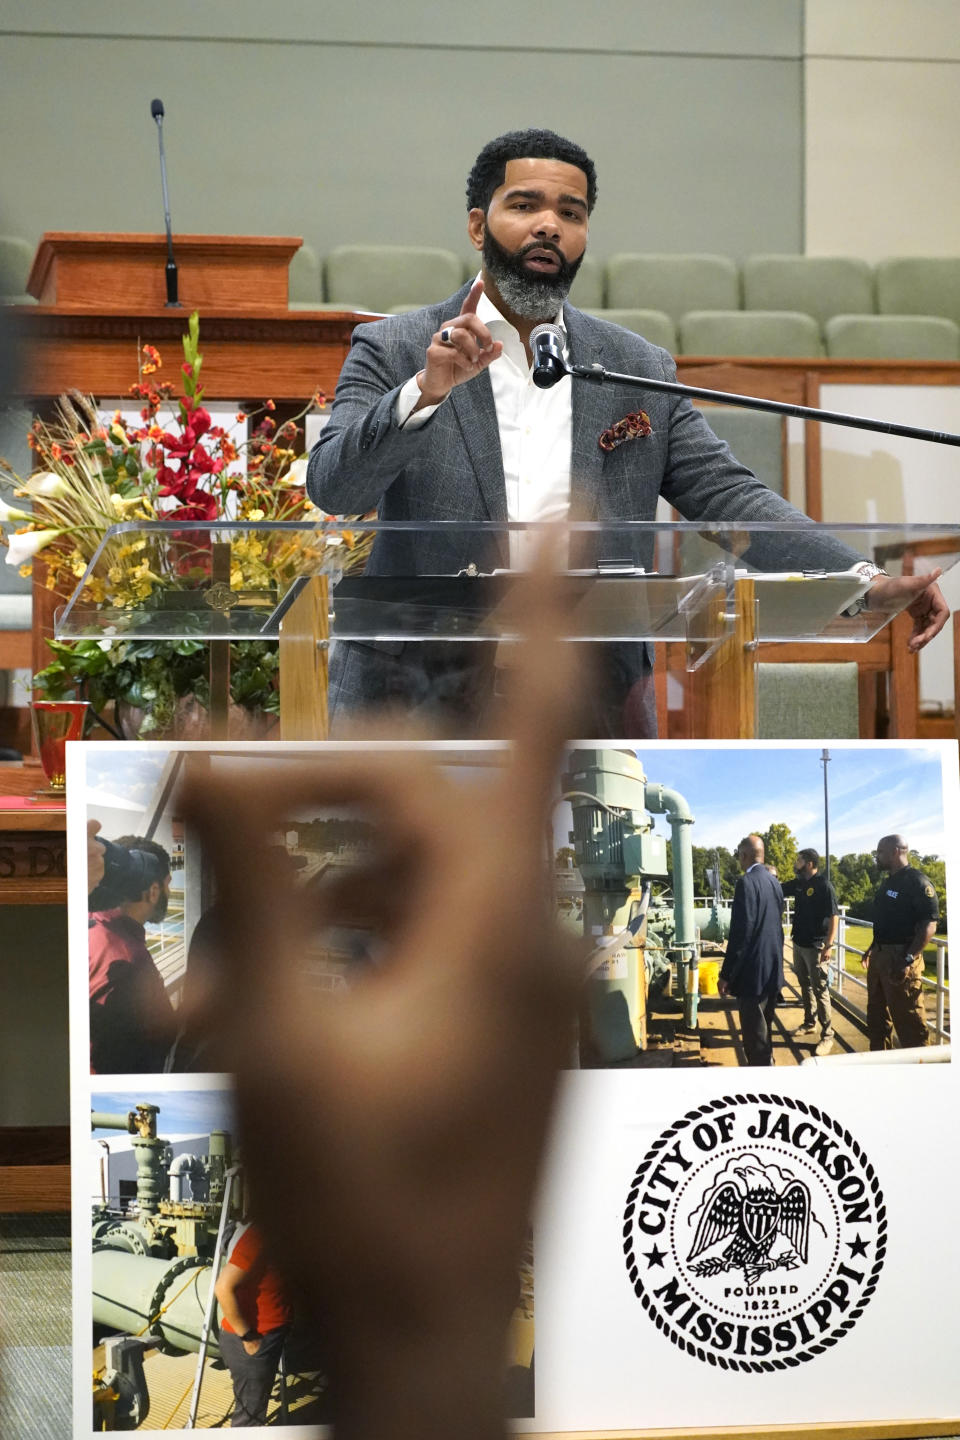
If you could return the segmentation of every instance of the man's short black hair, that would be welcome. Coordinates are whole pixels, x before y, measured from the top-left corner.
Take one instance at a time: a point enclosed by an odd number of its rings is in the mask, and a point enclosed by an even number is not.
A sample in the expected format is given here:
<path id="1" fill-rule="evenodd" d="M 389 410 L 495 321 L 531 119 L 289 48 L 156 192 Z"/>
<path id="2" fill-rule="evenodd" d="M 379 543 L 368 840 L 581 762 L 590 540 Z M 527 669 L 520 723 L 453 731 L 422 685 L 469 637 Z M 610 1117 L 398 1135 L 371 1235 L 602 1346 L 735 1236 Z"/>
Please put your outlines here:
<path id="1" fill-rule="evenodd" d="M 491 141 L 481 150 L 468 177 L 466 191 L 468 210 L 478 208 L 486 213 L 494 192 L 504 181 L 506 164 L 511 160 L 525 158 L 542 158 L 553 159 L 579 168 L 586 176 L 588 213 L 593 211 L 597 194 L 596 173 L 594 163 L 579 145 L 544 128 L 508 132 Z"/>
<path id="2" fill-rule="evenodd" d="M 134 864 L 127 883 L 134 892 L 129 898 L 138 899 L 142 897 L 153 883 L 162 883 L 171 872 L 171 859 L 165 848 L 158 843 L 145 837 L 133 835 L 127 835 L 118 838 L 114 843 L 119 847 L 128 851 Z"/>
<path id="3" fill-rule="evenodd" d="M 818 851 L 812 848 L 803 848 L 798 851 L 798 858 L 812 865 L 816 868 L 819 868 L 820 857 Z"/>

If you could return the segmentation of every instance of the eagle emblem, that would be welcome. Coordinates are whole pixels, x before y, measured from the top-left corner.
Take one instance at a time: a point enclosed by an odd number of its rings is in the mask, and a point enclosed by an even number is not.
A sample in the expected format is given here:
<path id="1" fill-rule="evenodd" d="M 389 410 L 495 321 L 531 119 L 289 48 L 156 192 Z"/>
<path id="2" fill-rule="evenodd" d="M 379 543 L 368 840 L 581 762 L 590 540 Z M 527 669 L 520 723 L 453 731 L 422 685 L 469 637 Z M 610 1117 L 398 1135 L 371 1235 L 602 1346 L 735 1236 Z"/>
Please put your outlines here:
<path id="1" fill-rule="evenodd" d="M 774 1166 L 771 1172 L 757 1163 L 732 1167 L 735 1178 L 722 1178 L 705 1198 L 692 1248 L 686 1260 L 692 1274 L 707 1276 L 742 1269 L 746 1285 L 752 1285 L 766 1272 L 794 1268 L 808 1260 L 811 1201 L 809 1187 L 790 1173 Z M 697 1257 L 718 1246 L 732 1236 L 723 1250 L 698 1261 Z M 772 1253 L 781 1236 L 786 1244 Z"/>

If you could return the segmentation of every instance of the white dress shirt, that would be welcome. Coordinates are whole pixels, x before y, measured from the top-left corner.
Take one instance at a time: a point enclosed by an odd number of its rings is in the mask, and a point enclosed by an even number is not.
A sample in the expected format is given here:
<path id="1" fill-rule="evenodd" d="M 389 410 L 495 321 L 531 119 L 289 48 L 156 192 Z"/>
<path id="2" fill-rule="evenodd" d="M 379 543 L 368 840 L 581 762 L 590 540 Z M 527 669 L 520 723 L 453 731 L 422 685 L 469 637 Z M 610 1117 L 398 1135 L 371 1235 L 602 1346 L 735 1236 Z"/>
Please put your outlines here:
<path id="1" fill-rule="evenodd" d="M 520 333 L 503 317 L 485 293 L 480 298 L 476 315 L 488 328 L 494 341 L 502 341 L 503 352 L 489 367 L 499 429 L 506 492 L 507 512 L 509 521 L 553 521 L 565 519 L 569 513 L 572 436 L 571 377 L 566 376 L 549 390 L 535 387 Z M 437 407 L 430 406 L 411 414 L 421 395 L 416 377 L 410 378 L 398 395 L 395 414 L 398 423 L 406 428 L 422 425 Z M 528 569 L 537 539 L 522 532 L 511 532 L 509 539 L 510 569 Z M 563 329 L 562 309 L 555 323 Z"/>

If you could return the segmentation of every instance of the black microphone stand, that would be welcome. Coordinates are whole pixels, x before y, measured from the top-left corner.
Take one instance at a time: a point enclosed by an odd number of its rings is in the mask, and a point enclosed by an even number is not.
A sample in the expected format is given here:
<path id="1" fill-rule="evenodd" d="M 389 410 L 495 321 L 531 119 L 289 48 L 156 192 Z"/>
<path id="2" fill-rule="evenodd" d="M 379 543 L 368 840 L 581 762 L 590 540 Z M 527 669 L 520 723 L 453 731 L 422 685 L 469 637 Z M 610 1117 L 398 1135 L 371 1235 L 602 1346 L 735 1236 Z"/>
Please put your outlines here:
<path id="1" fill-rule="evenodd" d="M 590 366 L 574 365 L 563 362 L 565 372 L 577 378 L 600 384 L 609 382 L 697 398 L 738 407 L 818 421 L 954 446 L 960 446 L 960 434 L 936 431 L 811 407 L 682 384 L 610 371 L 597 363 Z M 550 356 L 547 364 L 556 364 L 556 356 Z"/>
<path id="2" fill-rule="evenodd" d="M 164 116 L 164 106 L 158 98 L 151 102 L 151 114 L 157 124 L 163 201 L 167 244 L 167 259 L 165 267 L 165 274 L 167 298 L 165 308 L 181 308 L 178 296 L 178 272 L 173 250 L 172 233 L 168 192 L 162 124 Z"/>

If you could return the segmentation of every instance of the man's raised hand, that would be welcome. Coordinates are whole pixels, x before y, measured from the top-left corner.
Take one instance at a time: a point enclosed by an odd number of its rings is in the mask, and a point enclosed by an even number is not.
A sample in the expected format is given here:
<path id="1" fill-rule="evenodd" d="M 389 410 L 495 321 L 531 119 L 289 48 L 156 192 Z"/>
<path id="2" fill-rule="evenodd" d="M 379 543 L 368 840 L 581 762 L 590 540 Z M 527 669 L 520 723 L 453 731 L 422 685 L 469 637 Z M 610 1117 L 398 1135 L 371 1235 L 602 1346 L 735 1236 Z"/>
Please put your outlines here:
<path id="1" fill-rule="evenodd" d="M 574 647 L 559 640 L 565 621 L 562 589 L 541 565 L 531 578 L 524 617 L 524 664 L 518 668 L 510 702 L 511 753 L 483 785 L 468 785 L 442 768 L 443 753 L 342 751 L 289 763 L 290 775 L 198 774 L 183 799 L 216 880 L 222 921 L 221 950 L 202 1017 L 216 1036 L 218 1065 L 234 1071 L 249 1194 L 271 1253 L 311 1316 L 323 1321 L 330 1338 L 329 1369 L 337 1440 L 506 1440 L 500 1401 L 505 1335 L 558 1073 L 573 1041 L 582 958 L 567 949 L 556 929 L 548 892 L 549 814 L 564 742 L 573 731 Z M 359 807 L 377 828 L 370 863 L 317 895 L 278 865 L 272 837 L 297 815 Z M 318 991 L 308 958 L 319 928 L 358 924 L 378 934 L 377 962 L 336 998 Z"/>
<path id="2" fill-rule="evenodd" d="M 502 343 L 493 340 L 487 327 L 477 316 L 476 311 L 483 289 L 483 280 L 478 278 L 474 283 L 458 317 L 444 323 L 433 336 L 426 353 L 426 364 L 417 377 L 422 396 L 414 410 L 440 403 L 454 386 L 474 378 L 502 354 Z"/>

